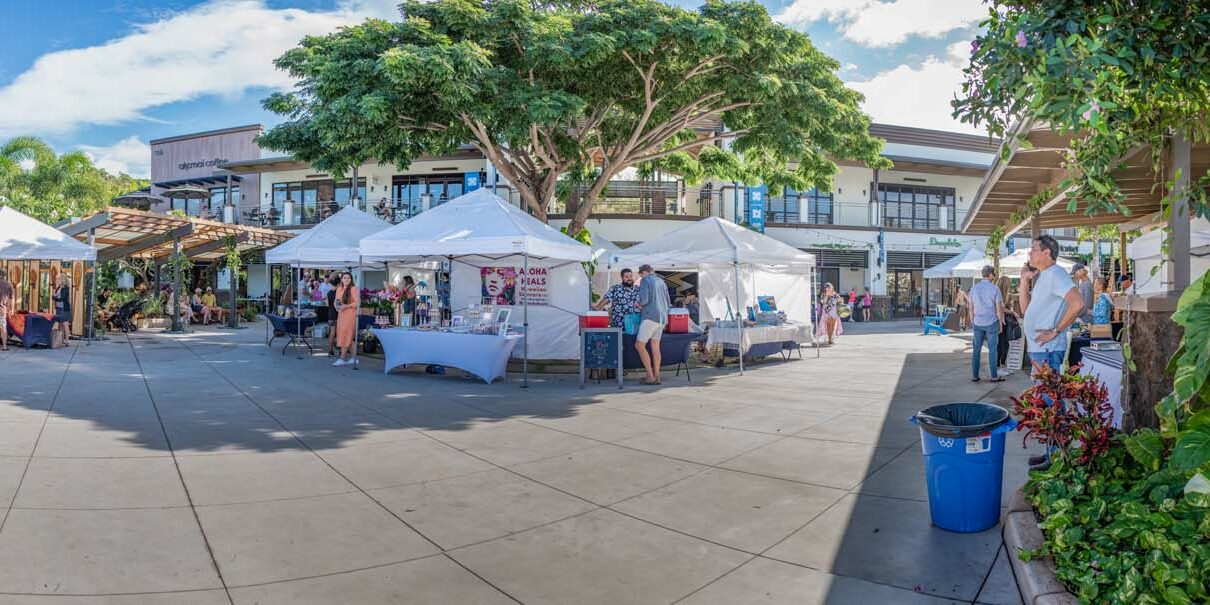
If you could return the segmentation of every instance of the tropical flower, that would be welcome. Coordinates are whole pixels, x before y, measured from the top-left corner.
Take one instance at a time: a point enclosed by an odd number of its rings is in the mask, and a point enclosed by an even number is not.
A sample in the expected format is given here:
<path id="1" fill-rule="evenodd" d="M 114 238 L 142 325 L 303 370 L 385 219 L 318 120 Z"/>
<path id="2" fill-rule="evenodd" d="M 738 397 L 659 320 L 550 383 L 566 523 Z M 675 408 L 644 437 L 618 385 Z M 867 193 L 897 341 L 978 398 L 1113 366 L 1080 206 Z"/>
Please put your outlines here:
<path id="1" fill-rule="evenodd" d="M 1093 100 L 1089 108 L 1082 114 L 1083 120 L 1090 120 L 1095 113 L 1099 113 L 1100 109 L 1101 109 L 1097 101 Z"/>
<path id="2" fill-rule="evenodd" d="M 1024 32 L 1022 31 L 1018 31 L 1015 38 L 1017 47 L 1020 48 L 1024 48 L 1028 45 L 1028 41 Z"/>
<path id="3" fill-rule="evenodd" d="M 980 46 L 978 40 L 973 40 L 971 43 L 971 53 L 972 55 L 976 54 Z"/>

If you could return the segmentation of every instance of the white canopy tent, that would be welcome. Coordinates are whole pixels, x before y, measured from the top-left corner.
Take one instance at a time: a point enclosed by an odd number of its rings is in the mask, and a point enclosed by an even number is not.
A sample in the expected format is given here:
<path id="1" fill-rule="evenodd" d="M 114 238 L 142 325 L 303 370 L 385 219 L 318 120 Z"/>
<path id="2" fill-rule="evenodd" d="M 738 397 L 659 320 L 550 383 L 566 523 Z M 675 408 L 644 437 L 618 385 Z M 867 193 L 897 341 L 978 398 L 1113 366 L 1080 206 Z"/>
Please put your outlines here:
<path id="1" fill-rule="evenodd" d="M 510 294 L 490 293 L 495 301 L 511 301 L 500 306 L 521 307 L 524 331 L 523 356 L 526 375 L 531 348 L 539 358 L 574 359 L 578 354 L 578 316 L 589 308 L 589 281 L 581 263 L 593 260 L 593 250 L 540 221 L 485 189 L 478 189 L 361 240 L 360 253 L 365 261 L 413 263 L 445 260 L 450 263 L 451 275 L 450 305 L 455 309 L 477 304 L 484 299 L 488 278 L 493 275 L 512 275 L 516 285 Z M 541 330 L 529 330 L 530 305 L 532 299 L 542 299 L 546 303 L 533 310 Z"/>
<path id="2" fill-rule="evenodd" d="M 1134 291 L 1140 294 L 1164 292 L 1169 289 L 1167 278 L 1167 272 L 1163 270 L 1162 263 L 1163 258 L 1162 245 L 1166 236 L 1164 229 L 1155 229 L 1139 237 L 1129 244 L 1127 249 L 1129 258 L 1135 262 L 1134 283 Z M 1195 280 L 1210 270 L 1210 222 L 1201 217 L 1192 221 L 1190 227 L 1191 279 Z"/>
<path id="3" fill-rule="evenodd" d="M 666 233 L 656 238 L 616 253 L 610 259 L 611 270 L 625 266 L 637 267 L 647 263 L 657 270 L 697 272 L 701 319 L 725 319 L 730 312 L 741 320 L 746 306 L 756 306 L 758 293 L 774 296 L 789 319 L 808 324 L 812 324 L 811 311 L 814 300 L 812 289 L 816 258 L 812 255 L 774 239 L 718 217 L 710 217 Z M 743 370 L 743 357 L 741 353 L 739 369 Z"/>
<path id="4" fill-rule="evenodd" d="M 1001 274 L 1013 278 L 1018 278 L 1024 265 L 1029 261 L 1029 249 L 1021 249 L 1001 259 L 999 263 Z M 1076 262 L 1065 258 L 1058 258 L 1057 263 L 1065 272 L 1070 272 Z"/>
<path id="5" fill-rule="evenodd" d="M 983 250 L 973 247 L 965 252 L 954 257 L 923 272 L 923 278 L 928 279 L 961 278 L 976 278 L 981 277 L 981 271 L 984 266 L 993 264 L 991 259 L 987 257 Z"/>
<path id="6" fill-rule="evenodd" d="M 46 260 L 69 261 L 96 261 L 96 249 L 75 239 L 60 231 L 10 207 L 0 207 L 0 260 Z"/>
<path id="7" fill-rule="evenodd" d="M 390 227 L 390 223 L 361 211 L 350 204 L 318 224 L 266 252 L 266 264 L 288 265 L 296 271 L 306 268 L 344 268 L 358 271 L 356 283 L 360 287 L 364 287 L 362 270 L 364 266 L 359 254 L 359 245 L 362 238 Z M 298 275 L 292 275 L 296 314 L 300 314 L 302 293 Z"/>
<path id="8" fill-rule="evenodd" d="M 622 250 L 617 245 L 597 232 L 590 230 L 590 235 L 592 244 L 593 258 L 596 265 L 596 270 L 591 279 L 592 291 L 599 296 L 603 296 L 611 283 L 621 278 L 615 274 L 619 268 L 609 269 L 609 258 Z"/>

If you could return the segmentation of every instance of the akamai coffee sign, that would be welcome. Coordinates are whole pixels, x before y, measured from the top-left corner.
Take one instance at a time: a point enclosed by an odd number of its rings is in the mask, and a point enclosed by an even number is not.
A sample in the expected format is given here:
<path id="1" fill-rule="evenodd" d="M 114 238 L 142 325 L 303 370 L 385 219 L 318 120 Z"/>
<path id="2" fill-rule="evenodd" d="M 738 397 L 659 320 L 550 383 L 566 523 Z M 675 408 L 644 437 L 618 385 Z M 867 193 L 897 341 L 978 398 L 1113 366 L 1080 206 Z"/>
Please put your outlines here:
<path id="1" fill-rule="evenodd" d="M 254 139 L 263 131 L 259 124 L 244 127 L 217 130 L 155 140 L 151 142 L 152 158 L 151 173 L 153 182 L 166 182 L 189 178 L 209 177 L 221 170 L 220 166 L 230 161 L 258 159 L 261 152 Z"/>

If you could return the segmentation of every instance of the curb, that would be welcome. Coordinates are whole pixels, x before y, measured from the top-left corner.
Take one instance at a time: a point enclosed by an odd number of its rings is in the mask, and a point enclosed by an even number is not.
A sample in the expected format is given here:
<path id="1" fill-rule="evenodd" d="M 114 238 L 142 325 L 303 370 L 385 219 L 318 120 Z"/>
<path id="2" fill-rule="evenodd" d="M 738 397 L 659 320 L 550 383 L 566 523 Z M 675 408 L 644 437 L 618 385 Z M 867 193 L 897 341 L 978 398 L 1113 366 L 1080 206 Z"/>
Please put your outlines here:
<path id="1" fill-rule="evenodd" d="M 1039 548 L 1044 542 L 1044 537 L 1033 511 L 1020 488 L 1012 496 L 1003 527 L 1003 536 L 1007 551 L 1023 600 L 1026 605 L 1079 605 L 1079 600 L 1067 590 L 1056 577 L 1053 561 L 1050 557 L 1034 559 L 1028 562 L 1021 561 L 1017 555 L 1020 550 Z"/>

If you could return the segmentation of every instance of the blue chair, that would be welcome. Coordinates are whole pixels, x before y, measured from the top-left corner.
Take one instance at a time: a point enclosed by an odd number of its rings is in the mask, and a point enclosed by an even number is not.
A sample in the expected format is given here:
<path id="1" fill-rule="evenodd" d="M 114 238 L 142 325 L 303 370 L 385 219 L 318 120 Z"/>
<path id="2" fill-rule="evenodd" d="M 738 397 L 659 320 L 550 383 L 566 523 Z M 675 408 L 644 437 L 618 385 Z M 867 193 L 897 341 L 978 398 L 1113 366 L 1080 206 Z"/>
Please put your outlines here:
<path id="1" fill-rule="evenodd" d="M 306 346 L 309 353 L 313 353 L 313 347 L 308 338 L 308 332 L 315 324 L 315 317 L 299 318 L 288 318 L 275 314 L 266 314 L 275 332 L 268 343 L 270 347 L 274 339 L 278 337 L 277 332 L 283 332 L 285 337 L 289 337 L 289 342 L 282 348 L 282 356 L 290 346 Z"/>
<path id="2" fill-rule="evenodd" d="M 924 329 L 924 335 L 928 335 L 931 333 L 936 332 L 942 335 L 949 334 L 944 325 L 954 310 L 947 307 L 942 314 L 938 315 L 925 316 L 923 319 Z"/>

